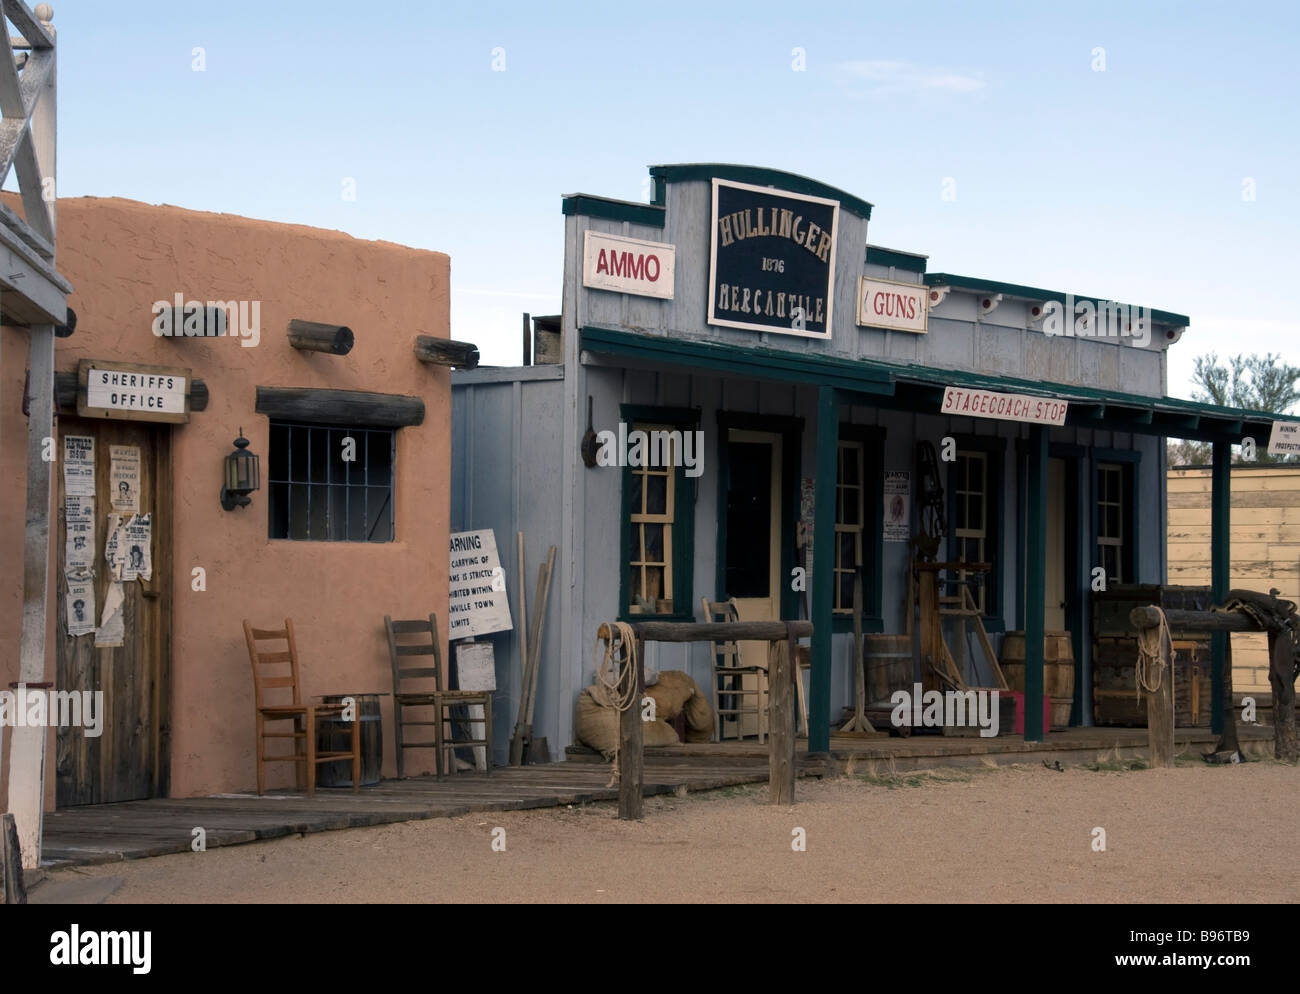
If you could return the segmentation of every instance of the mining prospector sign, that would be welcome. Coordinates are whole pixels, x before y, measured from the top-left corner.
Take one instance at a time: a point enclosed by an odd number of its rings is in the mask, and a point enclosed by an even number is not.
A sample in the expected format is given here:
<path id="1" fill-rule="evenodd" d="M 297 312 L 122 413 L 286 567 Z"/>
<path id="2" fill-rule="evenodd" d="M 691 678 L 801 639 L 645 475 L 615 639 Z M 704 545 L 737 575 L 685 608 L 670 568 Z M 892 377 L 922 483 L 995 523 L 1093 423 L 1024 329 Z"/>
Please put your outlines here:
<path id="1" fill-rule="evenodd" d="M 831 338 L 834 261 L 839 212 L 839 201 L 713 178 L 708 323 L 712 325 L 825 339 Z"/>

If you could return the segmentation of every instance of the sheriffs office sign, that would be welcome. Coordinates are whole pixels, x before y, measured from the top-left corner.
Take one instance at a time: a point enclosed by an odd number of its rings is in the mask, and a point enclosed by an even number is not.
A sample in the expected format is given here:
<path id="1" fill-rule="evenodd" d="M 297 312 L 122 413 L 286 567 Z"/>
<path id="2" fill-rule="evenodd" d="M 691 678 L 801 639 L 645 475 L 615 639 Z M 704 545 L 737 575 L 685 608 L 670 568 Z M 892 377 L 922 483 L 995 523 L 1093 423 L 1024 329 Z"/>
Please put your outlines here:
<path id="1" fill-rule="evenodd" d="M 951 415 L 968 416 L 1064 426 L 1068 406 L 1066 401 L 1027 395 L 1009 394 L 950 386 L 946 387 L 940 413 Z"/>
<path id="2" fill-rule="evenodd" d="M 711 325 L 826 339 L 831 338 L 834 264 L 839 212 L 838 201 L 714 178 L 712 189 L 712 222 L 708 320 Z"/>
<path id="3" fill-rule="evenodd" d="M 117 363 L 82 359 L 78 367 L 77 413 L 81 416 L 176 423 L 188 422 L 190 369 Z"/>
<path id="4" fill-rule="evenodd" d="M 587 230 L 584 239 L 583 285 L 587 287 L 670 300 L 674 297 L 675 247 L 670 244 L 610 235 Z"/>
<path id="5" fill-rule="evenodd" d="M 927 330 L 928 304 L 928 287 L 915 284 L 881 280 L 861 277 L 859 287 L 857 325 L 924 334 Z"/>

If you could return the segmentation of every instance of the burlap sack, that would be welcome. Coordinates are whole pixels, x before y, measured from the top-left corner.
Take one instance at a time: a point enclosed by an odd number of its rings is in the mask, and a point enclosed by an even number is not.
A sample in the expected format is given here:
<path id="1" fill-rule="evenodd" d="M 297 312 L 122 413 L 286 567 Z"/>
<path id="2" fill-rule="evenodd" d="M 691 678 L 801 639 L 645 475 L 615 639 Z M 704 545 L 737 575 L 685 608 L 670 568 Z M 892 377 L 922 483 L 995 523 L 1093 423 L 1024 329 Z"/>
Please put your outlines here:
<path id="1" fill-rule="evenodd" d="M 602 706 L 593 696 L 593 687 L 588 687 L 581 692 L 576 703 L 574 732 L 576 741 L 599 752 L 607 759 L 611 759 L 616 749 L 619 737 L 619 713 L 611 707 Z M 643 745 L 651 746 L 676 744 L 680 741 L 674 729 L 661 720 L 643 723 Z"/>

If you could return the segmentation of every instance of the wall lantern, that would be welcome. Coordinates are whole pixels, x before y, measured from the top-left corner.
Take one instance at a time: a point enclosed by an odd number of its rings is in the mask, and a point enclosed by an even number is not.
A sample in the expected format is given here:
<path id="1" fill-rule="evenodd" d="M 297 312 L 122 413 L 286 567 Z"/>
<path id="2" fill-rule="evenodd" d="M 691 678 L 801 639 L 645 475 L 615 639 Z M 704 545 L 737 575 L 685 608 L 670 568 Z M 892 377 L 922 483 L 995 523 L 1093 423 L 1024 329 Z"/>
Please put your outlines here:
<path id="1" fill-rule="evenodd" d="M 241 427 L 239 436 L 234 442 L 235 450 L 225 457 L 224 466 L 224 484 L 221 491 L 221 506 L 227 511 L 250 504 L 251 500 L 248 495 L 260 488 L 259 456 L 246 450 L 250 441 L 243 437 Z"/>

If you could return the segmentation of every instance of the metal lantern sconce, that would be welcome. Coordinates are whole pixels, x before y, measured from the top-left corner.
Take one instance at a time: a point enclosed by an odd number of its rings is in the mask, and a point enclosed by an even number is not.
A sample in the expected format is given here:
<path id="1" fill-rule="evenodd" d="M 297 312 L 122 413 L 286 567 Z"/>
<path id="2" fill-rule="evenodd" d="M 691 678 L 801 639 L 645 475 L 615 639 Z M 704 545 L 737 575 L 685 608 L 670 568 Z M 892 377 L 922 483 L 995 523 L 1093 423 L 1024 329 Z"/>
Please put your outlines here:
<path id="1" fill-rule="evenodd" d="M 246 450 L 250 442 L 243 436 L 241 427 L 239 436 L 234 442 L 235 450 L 225 457 L 224 466 L 224 484 L 221 491 L 221 506 L 227 511 L 250 504 L 251 500 L 248 495 L 260 488 L 259 456 Z"/>

